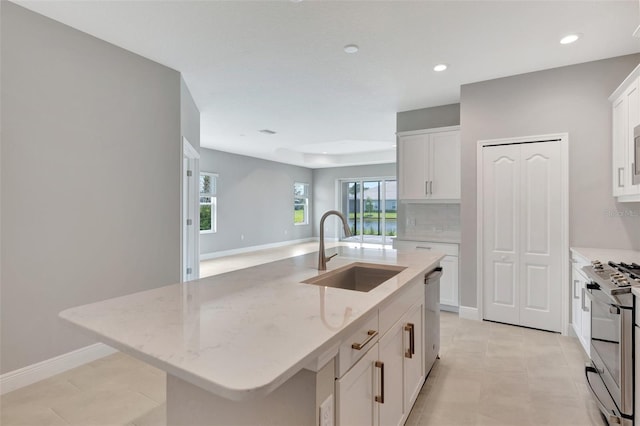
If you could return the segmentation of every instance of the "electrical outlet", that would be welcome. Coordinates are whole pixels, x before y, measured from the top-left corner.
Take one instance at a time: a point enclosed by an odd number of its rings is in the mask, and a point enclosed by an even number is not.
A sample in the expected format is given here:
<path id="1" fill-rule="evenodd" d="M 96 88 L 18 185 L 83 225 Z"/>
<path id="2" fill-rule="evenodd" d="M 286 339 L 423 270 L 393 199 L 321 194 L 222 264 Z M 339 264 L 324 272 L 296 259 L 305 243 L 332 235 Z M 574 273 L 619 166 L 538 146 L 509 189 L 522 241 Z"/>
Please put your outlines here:
<path id="1" fill-rule="evenodd" d="M 320 419 L 319 426 L 334 426 L 334 420 L 333 397 L 333 393 L 320 405 Z"/>

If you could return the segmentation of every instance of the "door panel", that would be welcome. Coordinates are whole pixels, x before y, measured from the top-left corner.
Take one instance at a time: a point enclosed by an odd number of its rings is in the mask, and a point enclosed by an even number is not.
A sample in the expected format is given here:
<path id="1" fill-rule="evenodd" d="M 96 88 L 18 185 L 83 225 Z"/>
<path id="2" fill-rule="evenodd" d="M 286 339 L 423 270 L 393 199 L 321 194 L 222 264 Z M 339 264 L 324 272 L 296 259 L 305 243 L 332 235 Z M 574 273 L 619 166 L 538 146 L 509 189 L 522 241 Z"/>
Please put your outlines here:
<path id="1" fill-rule="evenodd" d="M 378 403 L 374 401 L 374 393 L 378 391 L 378 382 L 374 365 L 378 355 L 378 343 L 376 343 L 344 376 L 336 380 L 336 416 L 337 426 L 365 425 L 378 426 Z"/>
<path id="2" fill-rule="evenodd" d="M 519 298 L 516 280 L 518 275 L 517 258 L 517 244 L 519 228 L 519 207 L 517 193 L 519 182 L 518 166 L 519 148 L 515 146 L 500 146 L 483 148 L 484 222 L 484 255 L 483 280 L 485 284 L 484 291 L 484 315 L 486 319 L 510 323 L 518 323 L 518 308 L 516 303 Z"/>
<path id="3" fill-rule="evenodd" d="M 431 135 L 431 151 L 429 157 L 429 170 L 431 170 L 431 198 L 438 199 L 460 199 L 460 131 L 449 132 L 435 133 Z"/>
<path id="4" fill-rule="evenodd" d="M 562 219 L 561 214 L 561 160 L 560 143 L 556 142 L 521 144 L 521 178 L 522 186 L 520 196 L 523 228 L 521 232 L 520 261 L 522 265 L 520 278 L 521 294 L 526 295 L 521 304 L 520 325 L 553 331 L 561 332 L 561 301 L 562 297 L 561 252 Z"/>
<path id="5" fill-rule="evenodd" d="M 400 171 L 400 198 L 405 199 L 423 199 L 427 196 L 425 187 L 427 179 L 424 174 L 426 169 L 426 165 L 428 153 L 429 139 L 429 134 L 403 136 L 399 142 L 399 147 L 400 161 L 403 166 Z"/>
<path id="6" fill-rule="evenodd" d="M 384 363 L 384 403 L 378 403 L 380 425 L 399 425 L 403 417 L 404 408 L 403 399 L 403 359 L 404 355 L 403 346 L 403 325 L 402 321 L 398 321 L 379 341 L 379 357 Z"/>

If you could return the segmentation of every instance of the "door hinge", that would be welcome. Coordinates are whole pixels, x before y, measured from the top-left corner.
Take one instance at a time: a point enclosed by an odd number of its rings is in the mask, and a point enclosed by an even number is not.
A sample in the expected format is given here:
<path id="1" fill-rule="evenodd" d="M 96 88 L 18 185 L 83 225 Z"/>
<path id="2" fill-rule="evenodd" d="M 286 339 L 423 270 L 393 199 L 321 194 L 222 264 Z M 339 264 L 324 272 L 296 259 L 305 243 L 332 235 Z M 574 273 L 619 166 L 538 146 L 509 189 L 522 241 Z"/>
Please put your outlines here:
<path id="1" fill-rule="evenodd" d="M 188 275 L 192 274 L 192 268 L 190 267 L 189 266 L 186 270 L 186 274 Z"/>
<path id="2" fill-rule="evenodd" d="M 186 222 L 187 226 L 189 226 L 193 225 L 193 220 L 191 219 L 187 219 Z"/>
<path id="3" fill-rule="evenodd" d="M 188 177 L 191 177 L 193 173 L 192 174 L 192 170 L 187 170 L 186 173 Z"/>

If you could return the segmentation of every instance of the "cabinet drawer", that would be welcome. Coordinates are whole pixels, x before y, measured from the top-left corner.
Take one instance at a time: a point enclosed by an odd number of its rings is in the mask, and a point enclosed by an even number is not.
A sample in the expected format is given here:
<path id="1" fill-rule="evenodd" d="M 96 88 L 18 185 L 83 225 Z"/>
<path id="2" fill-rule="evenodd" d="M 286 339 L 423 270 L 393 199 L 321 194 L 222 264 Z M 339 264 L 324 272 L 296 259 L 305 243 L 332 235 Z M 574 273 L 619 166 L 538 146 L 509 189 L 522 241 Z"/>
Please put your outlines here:
<path id="1" fill-rule="evenodd" d="M 423 241 L 395 240 L 394 243 L 394 248 L 399 249 L 409 249 L 428 250 L 441 253 L 452 256 L 458 256 L 458 244 L 443 243 Z"/>
<path id="2" fill-rule="evenodd" d="M 370 315 L 368 319 L 361 323 L 357 330 L 343 341 L 339 349 L 336 366 L 336 376 L 341 377 L 361 358 L 372 348 L 379 339 L 380 334 L 378 324 L 378 313 L 377 310 L 374 314 Z"/>
<path id="3" fill-rule="evenodd" d="M 383 335 L 418 301 L 424 301 L 424 277 L 418 277 L 411 282 L 407 284 L 407 288 L 403 290 L 400 294 L 396 296 L 390 301 L 381 307 L 379 313 L 379 324 L 380 334 Z"/>

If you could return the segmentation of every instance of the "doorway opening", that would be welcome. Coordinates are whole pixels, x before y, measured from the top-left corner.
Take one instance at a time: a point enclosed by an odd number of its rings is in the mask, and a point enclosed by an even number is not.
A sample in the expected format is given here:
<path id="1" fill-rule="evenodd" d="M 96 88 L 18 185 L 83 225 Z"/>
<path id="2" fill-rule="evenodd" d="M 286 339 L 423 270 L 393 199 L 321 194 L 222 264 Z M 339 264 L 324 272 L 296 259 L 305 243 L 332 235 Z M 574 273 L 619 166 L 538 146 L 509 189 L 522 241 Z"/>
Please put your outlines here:
<path id="1" fill-rule="evenodd" d="M 387 245 L 390 245 L 397 234 L 397 182 L 395 176 L 385 178 L 348 179 L 339 181 L 340 189 L 341 210 L 347 219 L 352 233 L 352 237 L 344 238 L 341 241 Z"/>

